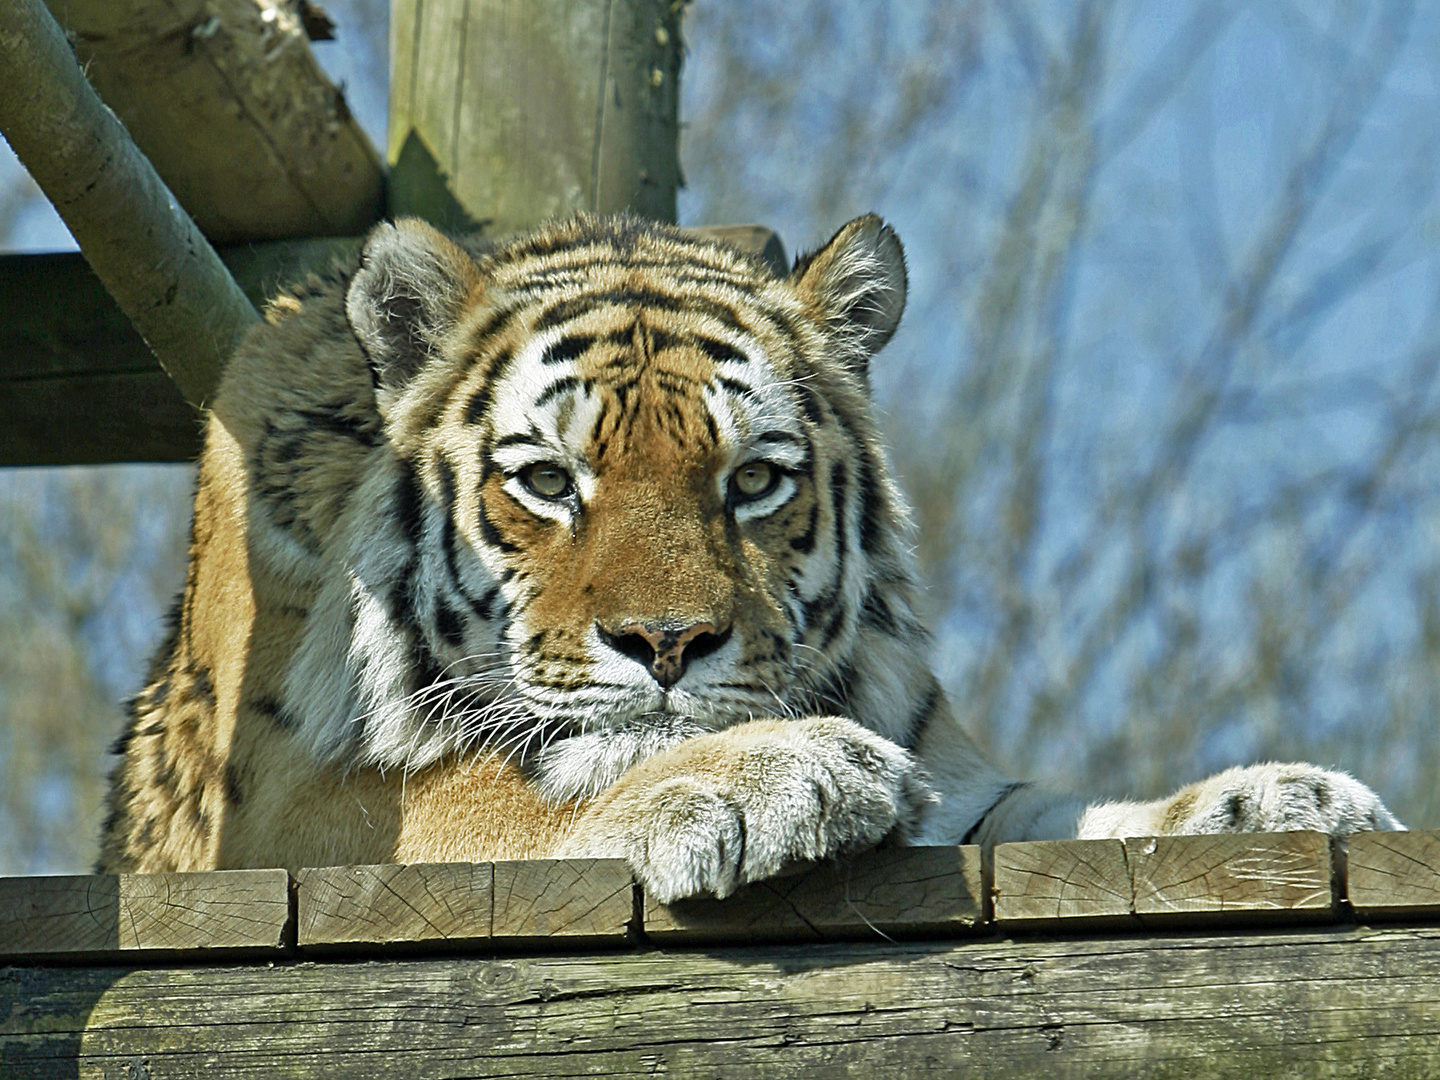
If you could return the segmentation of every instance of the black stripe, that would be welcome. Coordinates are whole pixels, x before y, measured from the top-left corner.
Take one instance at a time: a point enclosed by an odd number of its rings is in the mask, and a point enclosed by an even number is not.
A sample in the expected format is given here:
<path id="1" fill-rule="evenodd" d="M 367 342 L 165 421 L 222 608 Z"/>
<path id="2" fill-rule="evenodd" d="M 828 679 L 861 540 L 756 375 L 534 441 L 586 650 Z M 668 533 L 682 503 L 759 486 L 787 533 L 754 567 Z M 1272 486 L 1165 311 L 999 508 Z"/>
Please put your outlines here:
<path id="1" fill-rule="evenodd" d="M 541 364 L 552 365 L 571 361 L 582 355 L 595 343 L 595 336 L 587 334 L 566 335 L 547 348 L 541 356 Z"/>
<path id="2" fill-rule="evenodd" d="M 492 585 L 477 601 L 472 601 L 478 614 L 481 618 L 489 620 L 492 616 L 495 602 L 500 593 L 500 585 Z"/>
<path id="3" fill-rule="evenodd" d="M 732 309 L 722 304 L 700 297 L 679 297 L 647 289 L 636 288 L 598 292 L 560 301 L 545 309 L 534 324 L 533 331 L 538 334 L 562 324 L 582 314 L 610 304 L 675 312 L 689 311 L 705 314 L 738 331 L 745 330 Z"/>
<path id="4" fill-rule="evenodd" d="M 861 547 L 866 554 L 873 554 L 879 546 L 881 535 L 880 507 L 881 493 L 875 477 L 874 463 L 868 450 L 863 445 L 860 449 L 859 474 L 858 480 L 861 516 L 859 531 Z"/>
<path id="5" fill-rule="evenodd" d="M 734 394 L 743 397 L 750 396 L 754 394 L 753 388 L 744 383 L 724 376 L 719 376 L 716 380 L 720 386 Z"/>
<path id="6" fill-rule="evenodd" d="M 463 624 L 458 614 L 442 599 L 437 599 L 436 620 L 436 628 L 447 644 L 454 648 L 458 648 L 463 642 Z"/>
<path id="7" fill-rule="evenodd" d="M 932 677 L 931 684 L 919 707 L 912 716 L 907 726 L 905 738 L 900 744 L 908 748 L 914 748 L 933 717 L 943 698 L 943 693 L 937 680 Z"/>
<path id="8" fill-rule="evenodd" d="M 692 339 L 694 346 L 709 356 L 717 363 L 748 363 L 750 359 L 737 349 L 729 344 L 698 335 Z"/>
<path id="9" fill-rule="evenodd" d="M 289 711 L 284 708 L 278 699 L 267 696 L 257 696 L 246 699 L 245 704 L 253 711 L 269 719 L 283 730 L 292 731 L 298 727 L 298 723 L 295 717 Z"/>
<path id="10" fill-rule="evenodd" d="M 402 535 L 413 545 L 419 545 L 423 539 L 423 494 L 413 463 L 406 459 L 400 459 L 400 475 L 397 482 L 395 502 L 396 514 Z"/>
<path id="11" fill-rule="evenodd" d="M 488 620 L 491 616 L 491 601 L 483 597 L 478 600 L 472 596 L 463 583 L 458 566 L 456 516 L 458 509 L 456 501 L 457 487 L 454 471 L 447 460 L 442 457 L 438 463 L 442 496 L 445 513 L 442 542 L 444 550 L 445 564 L 452 586 L 466 601 L 478 617 Z M 449 638 L 442 624 L 440 628 L 442 634 Z M 494 587 L 485 594 L 493 597 Z"/>
<path id="12" fill-rule="evenodd" d="M 886 601 L 872 588 L 864 597 L 860 618 L 861 625 L 878 630 L 890 636 L 896 636 L 899 632 L 899 626 Z"/>
<path id="13" fill-rule="evenodd" d="M 817 528 L 819 509 L 819 499 L 812 499 L 807 526 L 804 533 L 790 540 L 790 545 L 793 550 L 801 554 L 810 554 L 814 549 L 817 532 Z"/>
<path id="14" fill-rule="evenodd" d="M 800 400 L 801 408 L 807 420 L 816 425 L 823 423 L 824 417 L 824 411 L 819 396 L 803 382 L 797 382 L 792 385 Z"/>
<path id="15" fill-rule="evenodd" d="M 578 376 L 566 376 L 551 383 L 533 403 L 533 408 L 541 408 L 561 394 L 574 389 L 581 385 L 582 381 Z"/>
<path id="16" fill-rule="evenodd" d="M 512 360 L 512 353 L 507 349 L 500 352 L 493 361 L 482 385 L 470 398 L 465 411 L 465 422 L 472 425 L 480 423 L 488 409 L 496 382 Z"/>
<path id="17" fill-rule="evenodd" d="M 295 409 L 292 414 L 305 420 L 312 427 L 371 446 L 378 442 L 379 414 L 369 414 L 359 417 L 348 415 L 346 411 L 351 405 L 347 402 L 330 402 L 311 409 Z"/>
<path id="18" fill-rule="evenodd" d="M 483 499 L 480 499 L 477 514 L 482 536 L 485 542 L 506 553 L 513 553 L 519 550 L 517 546 L 504 538 L 490 519 L 485 509 Z"/>
<path id="19" fill-rule="evenodd" d="M 845 604 L 836 596 L 832 599 L 833 613 L 823 632 L 818 647 L 823 650 L 829 647 L 839 635 L 843 628 L 846 620 L 847 610 Z"/>
<path id="20" fill-rule="evenodd" d="M 527 445 L 543 447 L 545 443 L 543 436 L 536 428 L 532 427 L 529 432 L 519 433 L 513 433 L 502 437 L 495 442 L 494 447 L 498 449 L 516 445 Z"/>
<path id="21" fill-rule="evenodd" d="M 808 441 L 802 437 L 786 432 L 775 431 L 763 433 L 755 437 L 753 441 L 758 444 L 767 443 L 787 443 L 808 449 L 810 445 Z"/>

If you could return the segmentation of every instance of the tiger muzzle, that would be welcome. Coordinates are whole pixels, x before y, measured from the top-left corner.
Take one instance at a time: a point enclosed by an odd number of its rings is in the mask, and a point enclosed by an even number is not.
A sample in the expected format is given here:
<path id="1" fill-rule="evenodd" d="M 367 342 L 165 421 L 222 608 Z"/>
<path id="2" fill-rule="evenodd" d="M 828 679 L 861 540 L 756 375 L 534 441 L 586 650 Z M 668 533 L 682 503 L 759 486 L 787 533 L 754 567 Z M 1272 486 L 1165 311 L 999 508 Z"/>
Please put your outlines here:
<path id="1" fill-rule="evenodd" d="M 596 628 L 601 639 L 611 648 L 642 663 L 662 688 L 669 689 L 679 681 L 691 661 L 718 651 L 730 639 L 731 627 L 720 629 L 712 622 L 700 622 L 688 625 L 660 622 L 627 622 L 613 633 L 597 623 Z"/>

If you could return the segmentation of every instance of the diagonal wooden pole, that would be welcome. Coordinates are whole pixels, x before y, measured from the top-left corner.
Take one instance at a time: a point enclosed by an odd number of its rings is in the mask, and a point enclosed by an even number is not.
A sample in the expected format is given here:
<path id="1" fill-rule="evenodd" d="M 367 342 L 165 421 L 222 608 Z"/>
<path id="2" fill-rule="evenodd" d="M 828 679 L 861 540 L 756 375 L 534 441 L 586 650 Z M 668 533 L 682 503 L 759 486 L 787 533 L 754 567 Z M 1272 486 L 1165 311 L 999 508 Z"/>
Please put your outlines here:
<path id="1" fill-rule="evenodd" d="M 63 32 L 41 0 L 4 0 L 0 7 L 0 131 L 60 214 L 96 273 L 190 403 L 201 406 L 213 395 L 230 350 L 259 316 L 203 235 L 179 204 L 113 113 L 101 102 L 78 65 Z"/>

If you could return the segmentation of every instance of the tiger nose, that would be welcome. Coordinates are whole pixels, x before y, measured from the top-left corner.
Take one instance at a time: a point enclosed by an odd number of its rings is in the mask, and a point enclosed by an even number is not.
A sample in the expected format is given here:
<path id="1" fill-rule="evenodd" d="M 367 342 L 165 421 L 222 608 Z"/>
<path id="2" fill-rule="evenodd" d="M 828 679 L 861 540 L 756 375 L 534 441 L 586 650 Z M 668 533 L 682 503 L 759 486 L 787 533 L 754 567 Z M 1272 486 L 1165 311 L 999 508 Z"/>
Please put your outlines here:
<path id="1" fill-rule="evenodd" d="M 669 689 L 680 680 L 689 662 L 717 651 L 730 639 L 730 627 L 719 630 L 714 623 L 702 622 L 687 625 L 659 622 L 627 622 L 612 633 L 597 623 L 596 627 L 600 637 L 611 648 L 644 664 L 662 688 Z"/>

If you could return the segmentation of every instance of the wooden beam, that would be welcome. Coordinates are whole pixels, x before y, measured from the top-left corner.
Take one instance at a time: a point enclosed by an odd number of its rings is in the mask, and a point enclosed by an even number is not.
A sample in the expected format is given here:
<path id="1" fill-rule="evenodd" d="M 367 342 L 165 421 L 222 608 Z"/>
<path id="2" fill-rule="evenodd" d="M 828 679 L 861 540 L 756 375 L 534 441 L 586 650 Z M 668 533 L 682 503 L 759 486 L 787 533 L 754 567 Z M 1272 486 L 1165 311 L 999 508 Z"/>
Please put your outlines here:
<path id="1" fill-rule="evenodd" d="M 202 414 L 187 402 L 157 364 L 152 353 L 79 254 L 0 255 L 0 466 L 194 460 L 201 445 Z M 363 240 L 353 237 L 237 245 L 220 249 L 220 257 L 252 304 L 258 307 L 284 285 L 335 263 L 352 262 Z M 775 232 L 757 224 L 695 229 L 763 257 L 780 274 L 786 270 L 786 252 Z"/>
<path id="2" fill-rule="evenodd" d="M 384 177 L 379 156 L 347 109 L 342 92 L 328 80 L 311 51 L 299 5 L 280 0 L 46 0 L 64 26 L 89 79 L 202 231 L 215 243 L 321 235 L 352 235 L 363 231 L 383 214 Z"/>
<path id="3" fill-rule="evenodd" d="M 81 255 L 67 253 L 40 255 L 0 255 L 0 466 L 194 460 L 201 446 L 202 413 L 187 402 Z M 235 246 L 220 255 L 252 305 L 258 305 L 280 285 L 358 252 L 359 239 L 338 239 Z"/>
<path id="4" fill-rule="evenodd" d="M 415 214 L 448 229 L 508 233 L 581 210 L 610 214 L 627 208 L 656 220 L 674 221 L 678 178 L 677 120 L 681 4 L 669 0 L 393 0 L 391 22 L 392 71 L 388 152 L 391 212 Z"/>
<path id="5" fill-rule="evenodd" d="M 0 130 L 66 223 L 89 262 L 189 402 L 200 405 L 213 393 L 230 350 L 258 317 L 217 256 L 114 115 L 103 105 L 78 65 L 63 31 L 40 0 L 10 0 L 0 7 L 0 77 L 7 89 L 0 97 Z"/>
<path id="6" fill-rule="evenodd" d="M 1137 1077 L 1424 1077 L 1440 1075 L 1440 928 L 1339 928 L 1191 935 L 986 939 L 939 943 L 832 944 L 399 959 L 361 963 L 294 963 L 143 967 L 0 967 L 0 1057 L 7 1075 L 38 1077 L 119 1075 L 237 1077 L 649 1076 L 778 1077 Z"/>

